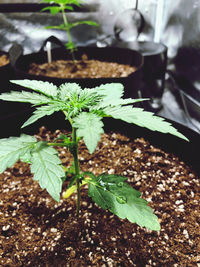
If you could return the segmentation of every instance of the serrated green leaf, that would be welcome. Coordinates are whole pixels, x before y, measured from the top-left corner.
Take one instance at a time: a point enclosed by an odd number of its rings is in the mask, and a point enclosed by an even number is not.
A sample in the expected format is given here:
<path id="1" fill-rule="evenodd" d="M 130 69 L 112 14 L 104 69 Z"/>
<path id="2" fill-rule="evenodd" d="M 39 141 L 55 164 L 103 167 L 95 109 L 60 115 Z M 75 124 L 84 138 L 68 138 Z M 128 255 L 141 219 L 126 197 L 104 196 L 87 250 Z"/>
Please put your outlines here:
<path id="1" fill-rule="evenodd" d="M 105 114 L 109 115 L 116 119 L 118 119 L 131 123 L 135 124 L 139 126 L 147 128 L 153 131 L 158 131 L 164 133 L 168 133 L 188 141 L 188 140 L 184 135 L 177 131 L 177 129 L 173 127 L 170 123 L 164 120 L 165 119 L 157 116 L 156 116 L 151 112 L 144 111 L 142 108 L 134 108 L 130 106 L 120 106 L 118 107 L 109 107 L 104 109 Z"/>
<path id="2" fill-rule="evenodd" d="M 0 148 L 1 146 L 0 153 L 0 173 L 2 173 L 6 168 L 10 167 L 18 160 L 26 154 L 30 152 L 29 151 L 33 149 L 34 142 L 35 144 L 36 142 L 36 138 L 32 137 L 33 136 L 25 135 L 24 134 L 19 137 L 12 137 L 1 139 L 0 140 Z"/>
<path id="3" fill-rule="evenodd" d="M 21 156 L 20 155 L 20 160 L 23 162 L 31 164 L 33 162 L 31 161 L 32 157 L 31 150 L 28 150 L 26 153 Z"/>
<path id="4" fill-rule="evenodd" d="M 104 132 L 103 129 L 103 124 L 100 117 L 95 114 L 83 112 L 81 114 L 77 116 L 74 120 L 73 127 L 77 128 L 77 136 L 79 137 L 83 137 L 85 143 L 90 153 L 93 153 L 97 145 L 101 138 L 101 134 Z"/>
<path id="5" fill-rule="evenodd" d="M 151 230 L 156 230 L 156 231 L 160 230 L 160 226 L 157 217 L 153 214 L 153 210 L 148 206 L 146 201 L 140 197 L 140 193 L 125 182 L 126 178 L 116 175 L 111 175 L 103 174 L 95 179 L 88 180 L 89 185 L 89 189 L 88 194 L 98 205 L 104 209 L 107 209 L 122 219 L 127 218 L 130 222 L 135 223 L 142 227 L 145 227 Z"/>
<path id="6" fill-rule="evenodd" d="M 61 85 L 59 89 L 59 96 L 60 101 L 64 102 L 66 106 L 65 105 L 65 109 L 68 113 L 68 117 L 74 118 L 72 117 L 74 117 L 83 110 L 89 110 L 89 108 L 95 105 L 100 101 L 100 99 L 95 90 L 91 89 L 81 89 L 81 88 L 78 84 L 74 83 L 68 83 Z"/>
<path id="7" fill-rule="evenodd" d="M 75 98 L 78 99 L 78 96 L 82 90 L 80 86 L 76 83 L 66 83 L 62 84 L 59 88 L 59 96 L 60 100 L 64 101 L 62 102 L 69 101 Z"/>
<path id="8" fill-rule="evenodd" d="M 26 88 L 28 88 L 41 93 L 47 96 L 54 97 L 56 97 L 58 92 L 58 90 L 57 86 L 53 84 L 46 81 L 32 80 L 25 79 L 23 80 L 11 80 L 12 83 L 22 86 Z"/>
<path id="9" fill-rule="evenodd" d="M 55 15 L 61 11 L 61 8 L 56 6 L 49 6 L 47 7 L 46 7 L 41 10 L 42 12 L 45 11 L 50 11 L 52 15 Z"/>
<path id="10" fill-rule="evenodd" d="M 84 24 L 92 26 L 99 26 L 96 22 L 84 20 L 85 21 L 80 21 L 72 23 L 71 24 L 70 22 L 71 26 L 70 28 L 78 26 Z"/>
<path id="11" fill-rule="evenodd" d="M 146 98 L 137 99 L 127 98 L 125 99 L 121 99 L 117 100 L 113 103 L 111 103 L 108 105 L 115 107 L 113 106 L 118 106 L 122 105 L 121 106 L 125 105 L 134 104 L 140 102 L 150 100 Z"/>
<path id="12" fill-rule="evenodd" d="M 45 26 L 45 29 L 54 29 L 65 30 L 65 31 L 69 29 L 68 25 L 66 26 L 65 24 L 61 24 L 59 25 L 49 26 Z"/>
<path id="13" fill-rule="evenodd" d="M 81 105 L 83 108 L 87 108 L 89 111 L 90 107 L 94 106 L 101 101 L 101 99 L 93 89 L 85 89 L 81 91 L 79 95 L 79 101 Z"/>
<path id="14" fill-rule="evenodd" d="M 11 93 L 3 93 L 0 95 L 0 99 L 3 100 L 9 101 L 18 102 L 30 103 L 35 105 L 46 104 L 50 102 L 52 100 L 46 96 L 36 93 L 28 92 L 24 91 L 20 92 L 14 91 L 9 92 Z"/>
<path id="15" fill-rule="evenodd" d="M 114 101 L 119 99 L 123 96 L 124 90 L 124 86 L 120 83 L 107 83 L 109 84 L 104 84 L 97 87 L 95 89 L 98 93 L 99 94 L 104 96 L 103 99 L 104 102 L 108 101 L 110 103 L 111 98 Z"/>
<path id="16" fill-rule="evenodd" d="M 80 7 L 80 3 L 83 1 L 77 0 L 42 0 L 41 2 L 53 4 L 53 3 L 56 4 L 69 5 L 73 5 L 71 4 L 79 5 Z"/>
<path id="17" fill-rule="evenodd" d="M 64 0 L 65 4 L 72 5 L 72 4 L 77 6 L 80 7 L 80 3 L 84 2 L 83 1 L 77 0 Z M 56 0 L 59 1 L 63 1 L 61 0 Z"/>
<path id="18" fill-rule="evenodd" d="M 93 21 L 83 20 L 85 21 L 80 21 L 77 23 L 81 24 L 79 23 L 83 24 L 86 24 L 92 26 L 99 26 L 99 24 Z"/>
<path id="19" fill-rule="evenodd" d="M 43 117 L 46 116 L 52 115 L 53 113 L 58 111 L 64 109 L 64 107 L 65 106 L 61 105 L 55 103 L 55 105 L 51 104 L 47 105 L 48 106 L 43 106 L 37 107 L 37 108 L 34 112 L 32 116 L 23 124 L 21 128 L 23 128 L 33 123 Z"/>
<path id="20" fill-rule="evenodd" d="M 110 84 L 105 84 L 94 88 L 93 90 L 95 90 L 98 96 L 99 95 L 101 97 L 101 101 L 93 108 L 98 109 L 109 106 L 112 102 L 112 104 L 116 102 L 116 101 L 120 101 L 122 100 L 121 96 L 122 97 L 124 92 L 124 88 L 122 84 L 118 83 L 108 83 Z"/>
<path id="21" fill-rule="evenodd" d="M 68 5 L 67 4 L 64 8 L 64 10 L 67 10 L 74 11 L 74 8 L 72 6 Z"/>
<path id="22" fill-rule="evenodd" d="M 97 109 L 98 110 L 102 110 L 102 112 L 104 108 L 111 107 L 115 107 L 117 108 L 121 106 L 133 104 L 144 101 L 148 100 L 150 99 L 136 99 L 128 98 L 124 99 L 120 98 L 115 100 L 116 101 L 112 101 L 112 98 L 109 99 L 111 100 L 108 100 L 104 101 L 104 100 L 99 102 L 97 105 L 97 106 L 92 107 L 91 110 L 93 110 Z"/>
<path id="23" fill-rule="evenodd" d="M 57 153 L 58 153 L 55 149 L 51 147 L 45 146 L 45 144 L 43 144 L 36 149 L 32 154 L 32 160 L 31 171 L 34 175 L 34 180 L 40 181 L 39 182 L 39 183 L 42 189 L 46 189 L 48 193 L 52 196 L 52 198 L 59 202 L 60 199 L 60 195 L 62 184 L 62 179 L 61 179 L 65 174 L 62 167 L 61 166 L 61 161 L 58 156 Z"/>
<path id="24" fill-rule="evenodd" d="M 43 28 L 48 29 L 61 29 L 60 25 L 56 26 L 46 26 Z"/>

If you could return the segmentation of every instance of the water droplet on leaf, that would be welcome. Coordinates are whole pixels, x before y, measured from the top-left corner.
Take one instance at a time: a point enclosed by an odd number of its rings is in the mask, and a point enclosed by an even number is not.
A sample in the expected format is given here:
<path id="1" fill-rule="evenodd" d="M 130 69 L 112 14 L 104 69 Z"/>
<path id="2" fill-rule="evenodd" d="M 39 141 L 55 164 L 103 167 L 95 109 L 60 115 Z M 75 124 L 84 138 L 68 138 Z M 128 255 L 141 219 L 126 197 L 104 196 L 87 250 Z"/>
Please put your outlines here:
<path id="1" fill-rule="evenodd" d="M 123 182 L 119 182 L 117 185 L 118 187 L 122 187 L 123 186 Z"/>
<path id="2" fill-rule="evenodd" d="M 120 204 L 124 204 L 127 203 L 127 198 L 124 196 L 119 196 L 121 197 L 116 197 L 116 199 Z"/>

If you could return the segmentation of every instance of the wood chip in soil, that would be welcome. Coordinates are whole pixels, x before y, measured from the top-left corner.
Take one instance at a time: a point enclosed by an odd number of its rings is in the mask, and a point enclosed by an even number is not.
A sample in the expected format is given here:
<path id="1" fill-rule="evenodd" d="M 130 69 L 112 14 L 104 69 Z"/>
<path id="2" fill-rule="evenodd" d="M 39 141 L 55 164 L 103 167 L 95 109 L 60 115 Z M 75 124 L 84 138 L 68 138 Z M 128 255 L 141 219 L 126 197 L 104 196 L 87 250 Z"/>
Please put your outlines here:
<path id="1" fill-rule="evenodd" d="M 53 201 L 46 191 L 40 189 L 37 182 L 33 180 L 28 164 L 17 162 L 13 167 L 6 170 L 0 177 L 0 266 L 73 266 L 110 266 L 172 266 L 176 267 L 185 266 L 200 266 L 200 215 L 199 211 L 200 189 L 200 180 L 191 169 L 175 156 L 153 146 L 143 138 L 132 140 L 120 134 L 115 133 L 103 134 L 102 139 L 93 155 L 89 154 L 82 142 L 80 146 L 79 160 L 83 171 L 89 170 L 98 175 L 102 172 L 115 173 L 126 176 L 130 185 L 142 192 L 142 197 L 148 201 L 158 217 L 161 224 L 161 231 L 157 232 L 144 229 L 125 220 L 120 219 L 109 212 L 101 209 L 87 196 L 87 186 L 82 191 L 82 201 L 80 217 L 75 216 L 76 209 L 75 205 L 76 199 L 75 193 L 70 199 L 61 199 L 60 204 Z M 43 126 L 36 138 L 43 140 L 52 140 L 62 133 L 58 130 L 50 133 Z M 67 149 L 58 148 L 59 155 L 65 166 L 69 166 L 72 158 Z M 63 190 L 66 190 L 66 183 L 63 183 Z"/>
<path id="2" fill-rule="evenodd" d="M 8 64 L 9 63 L 9 59 L 8 56 L 3 54 L 3 55 L 0 56 L 0 67 Z"/>

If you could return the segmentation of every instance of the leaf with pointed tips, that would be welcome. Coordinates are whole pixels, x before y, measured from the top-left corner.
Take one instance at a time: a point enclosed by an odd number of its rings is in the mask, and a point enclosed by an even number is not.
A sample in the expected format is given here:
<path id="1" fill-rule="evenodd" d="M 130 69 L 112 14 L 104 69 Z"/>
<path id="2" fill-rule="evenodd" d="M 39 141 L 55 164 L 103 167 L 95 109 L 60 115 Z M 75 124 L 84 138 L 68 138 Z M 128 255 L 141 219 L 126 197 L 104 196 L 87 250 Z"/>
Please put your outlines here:
<path id="1" fill-rule="evenodd" d="M 101 110 L 104 108 L 106 108 L 110 106 L 111 107 L 117 107 L 127 105 L 133 104 L 144 101 L 148 100 L 150 100 L 145 98 L 140 99 L 136 99 L 128 98 L 124 99 L 120 98 L 121 99 L 117 99 L 114 101 L 111 99 L 107 101 L 103 101 L 99 102 L 96 106 L 92 107 L 91 110 L 96 110 L 94 109 Z"/>
<path id="2" fill-rule="evenodd" d="M 99 107 L 104 106 L 102 107 L 109 106 L 111 102 L 112 103 L 114 103 L 116 100 L 120 100 L 123 95 L 124 91 L 124 88 L 122 84 L 118 83 L 111 83 L 107 84 L 101 85 L 95 88 L 94 88 L 98 95 L 104 96 L 102 98 L 101 104 L 100 102 Z"/>
<path id="3" fill-rule="evenodd" d="M 77 136 L 79 137 L 83 137 L 85 143 L 90 153 L 93 153 L 101 137 L 101 133 L 103 133 L 103 124 L 100 117 L 95 114 L 91 113 L 82 112 L 81 114 L 77 116 L 74 120 L 73 127 L 77 128 Z"/>
<path id="4" fill-rule="evenodd" d="M 49 6 L 47 7 L 46 7 L 41 10 L 42 12 L 45 11 L 50 11 L 52 15 L 55 15 L 61 11 L 61 8 L 57 6 Z"/>
<path id="5" fill-rule="evenodd" d="M 66 83 L 62 84 L 59 88 L 59 96 L 60 100 L 64 101 L 68 101 L 74 98 L 74 97 L 78 98 L 78 96 L 82 90 L 80 86 L 78 84 L 74 83 Z"/>
<path id="6" fill-rule="evenodd" d="M 50 147 L 49 147 L 41 142 L 41 143 L 38 147 L 32 154 L 32 160 L 31 171 L 34 175 L 34 180 L 40 181 L 39 182 L 39 183 L 42 189 L 46 189 L 49 194 L 57 201 L 61 200 L 60 199 L 60 195 L 62 184 L 62 179 L 61 179 L 65 174 L 62 167 L 61 166 L 61 162 L 57 154 L 58 153 L 54 148 Z"/>
<path id="7" fill-rule="evenodd" d="M 26 79 L 24 80 L 11 80 L 12 83 L 19 85 L 23 87 L 28 88 L 41 93 L 47 96 L 54 97 L 56 97 L 58 92 L 58 90 L 57 86 L 51 83 L 44 81 L 34 80 L 30 80 Z"/>
<path id="8" fill-rule="evenodd" d="M 185 140 L 188 141 L 188 140 L 184 135 L 177 131 L 177 129 L 173 127 L 170 123 L 164 120 L 165 119 L 154 115 L 153 113 L 145 111 L 141 108 L 134 108 L 130 106 L 121 106 L 119 107 L 109 107 L 104 109 L 105 114 L 109 115 L 116 119 L 118 119 L 131 123 L 135 124 L 139 126 L 147 128 L 153 131 L 158 131 L 164 133 L 169 133 Z"/>
<path id="9" fill-rule="evenodd" d="M 125 182 L 126 178 L 121 176 L 115 175 L 102 174 L 96 178 L 88 179 L 89 189 L 88 194 L 98 205 L 104 209 L 107 209 L 122 219 L 127 218 L 130 222 L 135 223 L 142 227 L 145 227 L 151 230 L 160 230 L 160 225 L 157 217 L 153 214 L 153 210 L 148 206 L 146 201 L 139 196 L 141 196 L 140 192 L 134 189 L 129 185 Z"/>
<path id="10" fill-rule="evenodd" d="M 36 93 L 28 92 L 24 91 L 20 92 L 14 91 L 9 92 L 11 93 L 3 93 L 0 95 L 0 99 L 3 100 L 9 101 L 18 102 L 30 103 L 36 105 L 46 104 L 50 102 L 52 100 L 46 96 Z"/>
<path id="11" fill-rule="evenodd" d="M 92 26 L 98 26 L 98 24 L 97 23 L 92 21 L 84 20 L 85 21 L 80 21 L 73 23 L 70 24 L 72 25 L 71 28 L 74 27 L 78 26 L 82 24 L 84 24 Z"/>
<path id="12" fill-rule="evenodd" d="M 28 135 L 24 135 L 24 134 L 19 137 L 12 137 L 1 139 L 0 140 L 0 145 L 1 149 L 0 150 L 0 173 L 1 173 L 7 168 L 12 166 L 13 164 L 27 153 L 28 153 L 32 150 L 34 145 L 36 142 L 36 138 Z"/>
<path id="13" fill-rule="evenodd" d="M 21 128 L 23 128 L 33 123 L 43 117 L 46 116 L 52 115 L 53 113 L 64 109 L 64 107 L 65 106 L 61 105 L 56 104 L 58 105 L 48 104 L 50 105 L 41 106 L 39 107 L 35 110 L 33 115 L 23 124 Z"/>

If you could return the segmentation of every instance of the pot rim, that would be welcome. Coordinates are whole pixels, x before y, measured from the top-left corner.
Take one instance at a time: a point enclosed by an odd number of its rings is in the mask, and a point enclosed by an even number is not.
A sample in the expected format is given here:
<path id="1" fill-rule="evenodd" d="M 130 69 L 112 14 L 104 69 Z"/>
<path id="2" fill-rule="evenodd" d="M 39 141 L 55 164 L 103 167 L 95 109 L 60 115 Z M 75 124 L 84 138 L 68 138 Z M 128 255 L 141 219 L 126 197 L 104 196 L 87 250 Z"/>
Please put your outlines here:
<path id="1" fill-rule="evenodd" d="M 128 78 L 137 73 L 140 72 L 143 67 L 144 61 L 144 59 L 141 53 L 135 50 L 125 48 L 111 47 L 102 47 L 84 46 L 80 46 L 78 47 L 77 48 L 77 53 L 81 53 L 85 51 L 87 53 L 88 51 L 92 51 L 93 53 L 108 50 L 109 52 L 110 53 L 118 55 L 120 52 L 132 54 L 134 57 L 138 56 L 138 64 L 134 64 L 132 65 L 136 67 L 136 70 L 127 76 L 123 77 L 110 78 L 99 77 L 101 78 L 64 78 L 50 77 L 43 75 L 34 75 L 30 74 L 23 69 L 20 68 L 21 64 L 21 63 L 24 59 L 28 60 L 32 58 L 33 57 L 38 57 L 39 55 L 39 59 L 38 64 L 41 59 L 42 59 L 41 63 L 43 63 L 43 58 L 40 57 L 46 57 L 46 51 L 41 51 L 23 55 L 20 55 L 17 59 L 14 65 L 15 72 L 22 74 L 27 74 L 31 77 L 33 77 L 32 79 L 50 78 L 53 83 L 55 80 L 55 83 L 62 79 L 62 80 L 69 79 L 76 81 L 85 80 L 97 80 L 101 79 L 102 83 L 106 83 L 109 78 L 109 83 L 110 82 L 115 82 L 118 80 L 122 80 Z M 63 48 L 53 48 L 52 51 L 54 54 L 58 52 L 63 51 L 64 54 L 68 50 L 64 50 Z M 100 60 L 98 57 L 94 59 Z M 26 65 L 22 67 L 29 67 Z M 112 62 L 117 62 L 115 61 L 109 61 Z"/>

